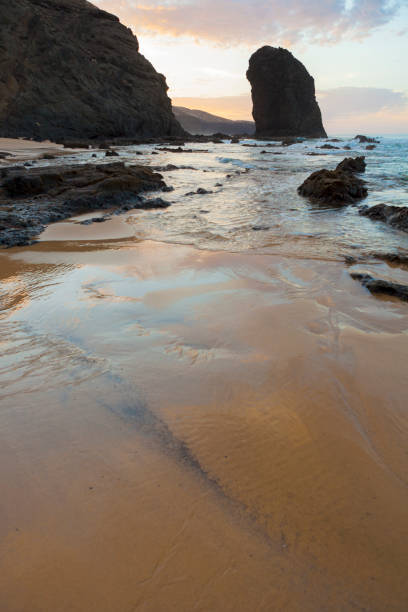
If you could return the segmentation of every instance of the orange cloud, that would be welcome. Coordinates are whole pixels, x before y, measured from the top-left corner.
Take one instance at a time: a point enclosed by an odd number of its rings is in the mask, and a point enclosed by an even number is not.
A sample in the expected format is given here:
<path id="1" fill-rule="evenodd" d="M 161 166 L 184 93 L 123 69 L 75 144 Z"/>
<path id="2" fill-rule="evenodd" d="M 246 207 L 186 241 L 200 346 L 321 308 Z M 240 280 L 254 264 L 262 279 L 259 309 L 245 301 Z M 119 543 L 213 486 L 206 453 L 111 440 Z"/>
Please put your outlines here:
<path id="1" fill-rule="evenodd" d="M 113 0 L 95 0 L 100 7 L 117 13 L 125 23 L 133 25 L 137 32 L 168 34 L 175 37 L 187 35 L 197 39 L 207 39 L 222 45 L 255 44 L 259 46 L 262 41 L 273 41 L 273 44 L 290 45 L 301 40 L 329 43 L 338 42 L 342 37 L 362 38 L 370 33 L 374 29 L 388 22 L 394 16 L 404 0 L 353 0 L 308 0 L 203 0 L 168 0 L 164 2 L 156 0 L 122 0 L 118 2 Z"/>

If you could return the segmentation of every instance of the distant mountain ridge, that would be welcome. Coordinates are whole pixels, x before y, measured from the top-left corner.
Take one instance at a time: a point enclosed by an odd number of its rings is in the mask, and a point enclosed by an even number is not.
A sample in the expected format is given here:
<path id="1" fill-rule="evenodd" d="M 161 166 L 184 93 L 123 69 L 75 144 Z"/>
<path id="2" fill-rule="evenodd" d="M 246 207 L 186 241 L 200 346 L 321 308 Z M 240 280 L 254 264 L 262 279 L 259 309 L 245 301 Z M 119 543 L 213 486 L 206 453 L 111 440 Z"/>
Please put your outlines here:
<path id="1" fill-rule="evenodd" d="M 173 106 L 173 112 L 176 118 L 184 129 L 190 133 L 195 134 L 209 135 L 219 132 L 225 133 L 232 136 L 242 134 L 252 135 L 255 130 L 255 123 L 251 121 L 237 120 L 232 120 L 205 112 L 205 111 L 178 106 Z"/>

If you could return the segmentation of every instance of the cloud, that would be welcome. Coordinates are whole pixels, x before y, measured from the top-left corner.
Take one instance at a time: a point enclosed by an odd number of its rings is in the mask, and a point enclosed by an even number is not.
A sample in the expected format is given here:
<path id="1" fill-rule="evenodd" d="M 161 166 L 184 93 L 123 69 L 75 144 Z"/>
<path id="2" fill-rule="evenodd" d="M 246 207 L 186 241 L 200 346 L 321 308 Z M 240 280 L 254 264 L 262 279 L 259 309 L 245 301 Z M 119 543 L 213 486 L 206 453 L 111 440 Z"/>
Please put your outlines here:
<path id="1" fill-rule="evenodd" d="M 389 22 L 406 0 L 231 0 L 95 0 L 101 8 L 117 13 L 125 23 L 132 25 L 137 33 L 144 32 L 170 35 L 175 37 L 190 36 L 198 40 L 205 39 L 227 46 L 239 44 L 254 45 L 269 41 L 275 44 L 289 45 L 303 41 L 325 43 L 334 43 L 345 37 L 360 39 L 366 37 L 375 29 Z"/>
<path id="2" fill-rule="evenodd" d="M 328 121 L 334 118 L 373 114 L 373 113 L 400 112 L 408 109 L 408 97 L 402 92 L 397 92 L 390 89 L 366 87 L 341 87 L 323 91 L 318 91 L 317 95 L 322 112 Z"/>
<path id="3" fill-rule="evenodd" d="M 372 133 L 408 133 L 408 97 L 405 93 L 383 88 L 359 87 L 340 87 L 329 90 L 318 91 L 317 95 L 325 124 L 331 133 L 349 133 L 365 131 Z"/>

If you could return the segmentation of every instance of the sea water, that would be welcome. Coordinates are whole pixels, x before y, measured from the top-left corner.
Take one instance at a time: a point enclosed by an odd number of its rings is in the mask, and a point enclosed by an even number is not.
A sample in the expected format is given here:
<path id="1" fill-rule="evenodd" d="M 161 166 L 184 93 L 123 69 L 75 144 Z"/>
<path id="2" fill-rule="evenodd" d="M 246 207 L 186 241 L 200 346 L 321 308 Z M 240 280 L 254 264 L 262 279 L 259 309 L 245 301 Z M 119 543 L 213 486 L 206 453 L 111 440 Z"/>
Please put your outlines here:
<path id="1" fill-rule="evenodd" d="M 192 153 L 175 153 L 160 150 L 162 146 L 142 145 L 117 148 L 119 156 L 115 161 L 161 167 L 171 164 L 177 166 L 177 170 L 163 171 L 164 181 L 175 190 L 163 196 L 173 205 L 166 210 L 136 211 L 128 213 L 128 220 L 137 238 L 192 245 L 201 249 L 257 252 L 336 259 L 345 255 L 366 254 L 373 252 L 405 252 L 408 248 L 408 235 L 398 230 L 359 215 L 360 207 L 381 204 L 403 206 L 408 204 L 408 137 L 381 137 L 375 149 L 369 150 L 355 139 L 342 137 L 331 145 L 337 149 L 321 149 L 326 140 L 306 140 L 288 147 L 275 143 L 245 140 L 238 144 L 187 143 L 185 149 L 192 149 Z M 333 169 L 343 158 L 365 155 L 367 167 L 363 178 L 367 183 L 368 197 L 355 205 L 340 207 L 316 205 L 298 194 L 297 189 L 311 173 L 322 168 Z M 90 151 L 70 158 L 64 157 L 50 163 L 107 163 L 113 161 L 103 153 Z M 206 189 L 207 194 L 194 193 L 199 188 Z M 37 162 L 46 165 L 51 162 Z"/>

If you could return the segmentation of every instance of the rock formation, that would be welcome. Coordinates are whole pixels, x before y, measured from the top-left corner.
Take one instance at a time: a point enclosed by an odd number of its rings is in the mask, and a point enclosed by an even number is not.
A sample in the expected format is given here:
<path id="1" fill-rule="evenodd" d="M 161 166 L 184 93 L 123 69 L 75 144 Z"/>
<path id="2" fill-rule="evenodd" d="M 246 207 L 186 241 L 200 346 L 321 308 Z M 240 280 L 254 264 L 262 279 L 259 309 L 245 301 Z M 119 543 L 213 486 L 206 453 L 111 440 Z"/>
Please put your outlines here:
<path id="1" fill-rule="evenodd" d="M 400 206 L 381 204 L 370 207 L 365 206 L 359 211 L 361 216 L 365 216 L 373 220 L 381 221 L 393 227 L 402 231 L 408 232 L 408 206 Z"/>
<path id="2" fill-rule="evenodd" d="M 117 17 L 97 8 L 85 0 L 0 0 L 0 136 L 59 140 L 67 138 L 136 137 L 148 137 L 182 135 L 183 131 L 173 114 L 164 76 L 158 73 L 139 51 L 138 40 L 129 29 L 120 23 Z"/>
<path id="3" fill-rule="evenodd" d="M 162 176 L 143 166 L 127 166 L 122 162 L 107 164 L 90 164 L 27 169 L 16 166 L 2 169 L 0 181 L 0 246 L 12 246 L 28 244 L 45 229 L 45 225 L 90 211 L 116 208 L 116 214 L 135 208 L 164 208 L 171 205 L 160 198 L 146 199 L 139 194 L 149 191 L 164 191 L 168 190 Z"/>
<path id="4" fill-rule="evenodd" d="M 404 301 L 408 301 L 408 286 L 381 279 L 377 279 L 368 274 L 356 273 L 351 273 L 351 277 L 355 280 L 357 280 L 373 294 L 387 295 L 398 298 Z"/>
<path id="5" fill-rule="evenodd" d="M 298 60 L 286 49 L 264 46 L 251 56 L 247 73 L 247 77 L 252 87 L 253 115 L 256 125 L 256 136 L 263 137 L 294 136 L 299 137 L 318 138 L 327 136 L 322 123 L 321 113 L 315 97 L 314 79 L 309 74 L 303 64 Z"/>
<path id="6" fill-rule="evenodd" d="M 322 169 L 311 174 L 298 189 L 298 193 L 303 196 L 308 197 L 312 202 L 325 205 L 341 206 L 354 203 L 354 202 L 367 196 L 367 191 L 364 181 L 354 174 L 364 172 L 366 166 L 364 157 L 358 157 L 356 158 L 346 158 L 338 164 L 335 170 Z"/>

